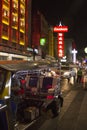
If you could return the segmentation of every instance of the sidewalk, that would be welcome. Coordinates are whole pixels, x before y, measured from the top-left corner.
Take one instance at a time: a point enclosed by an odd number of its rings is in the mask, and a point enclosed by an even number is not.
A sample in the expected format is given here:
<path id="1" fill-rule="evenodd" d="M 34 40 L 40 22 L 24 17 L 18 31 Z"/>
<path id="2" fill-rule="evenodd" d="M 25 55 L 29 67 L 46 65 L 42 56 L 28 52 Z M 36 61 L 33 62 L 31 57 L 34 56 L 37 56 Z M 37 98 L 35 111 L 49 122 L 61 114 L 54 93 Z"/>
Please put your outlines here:
<path id="1" fill-rule="evenodd" d="M 70 102 L 69 107 L 67 103 L 66 102 L 67 106 L 66 104 L 67 107 L 67 110 L 59 121 L 57 125 L 57 129 L 55 130 L 67 130 L 65 129 L 70 130 L 87 130 L 87 91 L 85 91 L 82 87 L 80 90 L 74 91 L 73 90 L 72 95 L 74 92 L 73 99 L 71 96 L 71 104 Z M 70 99 L 70 96 L 69 97 Z"/>
<path id="2" fill-rule="evenodd" d="M 85 90 L 87 87 L 87 75 L 84 75 L 83 80 L 83 86 Z"/>

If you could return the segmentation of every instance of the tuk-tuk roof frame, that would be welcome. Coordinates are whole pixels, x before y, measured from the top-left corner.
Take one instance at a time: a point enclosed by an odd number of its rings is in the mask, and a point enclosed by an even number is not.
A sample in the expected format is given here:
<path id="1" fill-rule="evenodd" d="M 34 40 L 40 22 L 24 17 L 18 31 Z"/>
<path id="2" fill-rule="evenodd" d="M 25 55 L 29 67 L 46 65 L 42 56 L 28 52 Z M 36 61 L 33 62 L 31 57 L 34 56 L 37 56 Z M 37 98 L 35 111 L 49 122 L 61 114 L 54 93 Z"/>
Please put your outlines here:
<path id="1" fill-rule="evenodd" d="M 4 60 L 2 61 L 0 61 L 0 68 L 5 69 L 5 70 L 15 72 L 23 70 L 29 70 L 41 68 L 42 67 L 43 69 L 45 65 L 45 68 L 47 65 L 47 67 L 51 65 L 51 62 L 46 60 L 31 61 L 19 60 L 5 60 L 7 61 Z"/>

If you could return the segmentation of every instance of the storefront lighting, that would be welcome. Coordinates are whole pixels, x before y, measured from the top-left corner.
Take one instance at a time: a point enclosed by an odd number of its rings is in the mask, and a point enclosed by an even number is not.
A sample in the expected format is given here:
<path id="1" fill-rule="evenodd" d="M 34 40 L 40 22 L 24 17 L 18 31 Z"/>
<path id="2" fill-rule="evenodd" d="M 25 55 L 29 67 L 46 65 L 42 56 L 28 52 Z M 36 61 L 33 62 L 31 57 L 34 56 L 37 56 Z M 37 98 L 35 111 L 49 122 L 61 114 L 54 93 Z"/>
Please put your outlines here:
<path id="1" fill-rule="evenodd" d="M 2 39 L 9 40 L 8 36 L 2 36 Z"/>
<path id="2" fill-rule="evenodd" d="M 24 45 L 25 43 L 21 41 L 20 40 L 20 45 Z"/>
<path id="3" fill-rule="evenodd" d="M 2 20 L 2 23 L 8 25 L 9 25 L 9 22 L 5 20 Z"/>

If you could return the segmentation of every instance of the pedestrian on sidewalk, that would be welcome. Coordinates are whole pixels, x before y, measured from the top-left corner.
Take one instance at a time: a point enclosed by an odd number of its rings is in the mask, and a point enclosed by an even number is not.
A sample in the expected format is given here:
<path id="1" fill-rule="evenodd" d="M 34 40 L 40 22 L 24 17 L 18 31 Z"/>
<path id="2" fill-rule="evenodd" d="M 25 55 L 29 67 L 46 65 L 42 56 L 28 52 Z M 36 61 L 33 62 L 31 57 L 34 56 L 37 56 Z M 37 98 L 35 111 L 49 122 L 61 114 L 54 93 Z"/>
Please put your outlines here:
<path id="1" fill-rule="evenodd" d="M 81 83 L 82 79 L 82 69 L 80 67 L 77 72 L 77 83 Z"/>

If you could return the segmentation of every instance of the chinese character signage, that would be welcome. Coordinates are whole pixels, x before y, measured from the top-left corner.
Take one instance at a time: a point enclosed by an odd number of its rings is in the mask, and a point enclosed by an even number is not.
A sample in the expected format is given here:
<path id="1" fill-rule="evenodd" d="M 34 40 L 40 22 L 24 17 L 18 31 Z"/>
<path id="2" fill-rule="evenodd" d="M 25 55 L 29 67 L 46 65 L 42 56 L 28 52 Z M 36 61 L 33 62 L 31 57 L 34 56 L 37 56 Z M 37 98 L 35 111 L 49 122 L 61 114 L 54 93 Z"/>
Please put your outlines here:
<path id="1" fill-rule="evenodd" d="M 55 26 L 53 30 L 55 30 L 53 31 L 58 33 L 58 57 L 62 58 L 64 55 L 64 33 L 67 32 L 68 32 L 68 27 L 66 26 L 58 25 L 60 26 Z"/>

